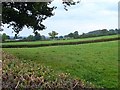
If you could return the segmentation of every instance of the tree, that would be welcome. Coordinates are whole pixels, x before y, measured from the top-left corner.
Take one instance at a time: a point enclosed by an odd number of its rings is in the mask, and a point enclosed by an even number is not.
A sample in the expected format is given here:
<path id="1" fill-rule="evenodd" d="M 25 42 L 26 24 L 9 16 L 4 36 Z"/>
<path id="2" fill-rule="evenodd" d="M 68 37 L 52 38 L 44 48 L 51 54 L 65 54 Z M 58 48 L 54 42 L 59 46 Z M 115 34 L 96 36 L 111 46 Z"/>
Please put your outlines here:
<path id="1" fill-rule="evenodd" d="M 41 37 L 41 40 L 46 40 L 46 38 L 43 34 Z"/>
<path id="2" fill-rule="evenodd" d="M 34 40 L 40 40 L 41 39 L 41 35 L 37 32 L 35 32 Z"/>
<path id="3" fill-rule="evenodd" d="M 2 35 L 2 41 L 5 41 L 6 39 L 10 39 L 10 37 L 4 33 Z"/>
<path id="4" fill-rule="evenodd" d="M 38 3 L 36 2 L 6 2 L 8 3 L 4 2 L 1 4 L 3 5 L 2 16 L 3 19 L 2 22 L 4 25 L 5 23 L 9 24 L 9 28 L 11 26 L 13 26 L 13 29 L 16 33 L 17 34 L 22 30 L 24 26 L 28 26 L 26 27 L 31 28 L 35 31 L 34 32 L 38 30 L 42 30 L 46 28 L 45 27 L 42 23 L 42 21 L 46 19 L 48 17 L 50 17 L 54 15 L 52 12 L 55 8 L 56 7 L 49 7 L 47 6 L 51 3 L 43 2 Z"/>
<path id="5" fill-rule="evenodd" d="M 27 28 L 32 28 L 34 33 L 37 31 L 42 30 L 46 28 L 45 25 L 42 24 L 43 20 L 45 20 L 49 17 L 53 16 L 54 15 L 53 10 L 57 8 L 55 6 L 51 7 L 49 6 L 53 0 L 49 0 L 48 2 L 2 2 L 2 23 L 5 24 L 9 24 L 8 28 L 9 27 L 13 26 L 13 29 L 16 34 L 17 35 L 21 30 L 22 32 L 23 27 L 27 26 Z M 75 5 L 76 3 L 80 3 L 78 2 L 74 2 L 73 0 L 69 0 L 69 2 L 66 2 L 66 0 L 63 0 L 64 9 L 67 11 L 67 6 Z"/>
<path id="6" fill-rule="evenodd" d="M 2 34 L 0 32 L 0 42 L 2 42 Z"/>
<path id="7" fill-rule="evenodd" d="M 106 29 L 102 29 L 101 32 L 102 35 L 108 35 L 108 30 Z"/>
<path id="8" fill-rule="evenodd" d="M 55 35 L 58 35 L 58 33 L 54 31 L 50 32 L 52 33 L 48 33 L 51 38 L 53 39 L 57 36 Z"/>
<path id="9" fill-rule="evenodd" d="M 59 39 L 63 39 L 64 37 L 63 36 L 59 36 Z"/>
<path id="10" fill-rule="evenodd" d="M 79 38 L 79 36 L 78 31 L 75 31 L 74 34 L 74 38 L 76 38 L 74 39 Z"/>
<path id="11" fill-rule="evenodd" d="M 74 39 L 79 38 L 79 36 L 78 31 L 73 32 L 75 33 L 70 33 L 64 37 L 76 38 Z"/>
<path id="12" fill-rule="evenodd" d="M 73 35 L 75 34 L 72 33 L 68 34 L 68 36 L 69 37 L 73 38 L 75 36 Z"/>
<path id="13" fill-rule="evenodd" d="M 26 39 L 29 41 L 33 41 L 34 40 L 34 36 L 33 35 L 29 35 Z"/>

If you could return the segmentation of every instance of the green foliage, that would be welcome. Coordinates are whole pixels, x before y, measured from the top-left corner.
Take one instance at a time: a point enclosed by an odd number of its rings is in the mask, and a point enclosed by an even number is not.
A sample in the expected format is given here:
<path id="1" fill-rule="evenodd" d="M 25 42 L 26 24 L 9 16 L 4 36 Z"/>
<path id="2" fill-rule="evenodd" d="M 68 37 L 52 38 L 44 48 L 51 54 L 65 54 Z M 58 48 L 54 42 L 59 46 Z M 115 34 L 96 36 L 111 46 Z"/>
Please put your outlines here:
<path id="1" fill-rule="evenodd" d="M 92 43 L 96 43 L 100 42 L 98 43 L 102 42 L 115 41 L 120 40 L 120 38 L 108 38 L 110 39 L 105 39 L 91 40 L 86 41 L 72 42 L 64 42 L 58 43 L 60 42 L 56 43 L 44 44 L 40 44 L 36 45 L 38 44 L 34 45 L 27 44 L 25 45 L 3 45 L 2 48 L 23 48 L 27 47 L 25 48 L 39 47 L 51 46 L 55 46 L 68 45 L 72 45 L 85 44 Z"/>
<path id="2" fill-rule="evenodd" d="M 104 29 L 100 30 L 97 30 L 91 31 L 87 33 L 84 33 L 78 37 L 83 38 L 96 37 L 101 36 L 114 35 L 120 34 L 120 29 L 114 29 L 106 30 L 108 29 Z"/>
<path id="3" fill-rule="evenodd" d="M 64 9 L 67 11 L 68 11 L 67 6 L 71 7 L 69 6 L 74 5 L 76 5 L 74 4 L 80 3 L 81 0 L 80 0 L 76 2 L 73 0 L 63 0 Z"/>
<path id="4" fill-rule="evenodd" d="M 46 40 L 46 38 L 43 34 L 41 37 L 41 40 Z"/>
<path id="5" fill-rule="evenodd" d="M 4 33 L 2 35 L 2 39 L 3 43 L 6 39 L 10 39 L 10 37 Z"/>
<path id="6" fill-rule="evenodd" d="M 98 87 L 112 88 L 116 88 L 118 84 L 118 41 L 113 41 L 111 42 L 99 43 L 80 45 L 71 45 L 65 46 L 59 47 L 61 46 L 50 47 L 32 48 L 21 48 L 3 49 L 4 51 L 9 52 L 16 56 L 17 57 L 22 60 L 22 59 L 26 60 L 26 62 L 32 61 L 37 63 L 38 64 L 42 64 L 46 66 L 51 66 L 49 67 L 54 68 L 54 71 L 60 73 L 60 72 L 69 73 L 72 77 L 76 77 L 86 82 L 92 83 Z"/>
<path id="7" fill-rule="evenodd" d="M 41 35 L 37 32 L 35 32 L 34 40 L 40 40 L 41 39 Z"/>
<path id="8" fill-rule="evenodd" d="M 114 35 L 120 34 L 120 29 L 114 29 L 106 30 L 108 29 L 104 29 L 100 30 L 97 30 L 91 31 L 87 33 L 84 33 L 80 35 L 79 36 L 78 31 L 73 32 L 75 33 L 70 33 L 67 35 L 64 36 L 67 38 L 72 38 L 76 39 L 81 38 L 85 38 L 96 37 L 101 36 Z"/>
<path id="9" fill-rule="evenodd" d="M 26 39 L 29 41 L 33 41 L 34 40 L 34 36 L 33 35 L 29 35 Z"/>
<path id="10" fill-rule="evenodd" d="M 5 45 L 32 45 L 45 44 L 59 43 L 71 42 L 75 42 L 84 41 L 92 40 L 105 39 L 114 38 L 118 38 L 118 35 L 113 35 L 109 36 L 103 36 L 99 37 L 87 38 L 77 39 L 63 40 L 57 40 L 47 41 L 43 41 L 29 42 L 7 42 L 9 43 L 5 42 L 7 43 L 2 43 L 3 47 Z"/>
<path id="11" fill-rule="evenodd" d="M 68 37 L 76 39 L 79 38 L 79 34 L 78 31 L 73 32 L 75 33 L 71 33 L 67 35 L 64 36 L 67 37 Z"/>
<path id="12" fill-rule="evenodd" d="M 50 7 L 52 6 L 48 6 L 51 4 L 52 0 L 47 1 L 49 2 L 2 2 L 2 23 L 5 24 L 9 24 L 9 26 L 7 27 L 13 26 L 13 29 L 16 34 L 18 34 L 23 28 L 23 27 L 27 26 L 28 28 L 32 28 L 34 31 L 34 33 L 39 30 L 42 30 L 46 28 L 45 25 L 42 24 L 43 21 L 47 19 L 47 18 L 52 16 L 54 15 L 53 10 L 57 8 L 54 6 Z M 65 8 L 65 10 L 67 10 L 67 6 L 75 5 L 75 4 L 79 2 L 75 2 L 72 0 L 68 1 L 70 2 L 63 1 L 63 4 Z"/>
<path id="13" fill-rule="evenodd" d="M 43 39 L 42 38 L 42 37 L 37 31 L 33 37 L 33 35 L 29 35 L 26 39 L 23 40 L 25 41 L 35 41 Z"/>
<path id="14" fill-rule="evenodd" d="M 78 31 L 75 31 L 74 34 L 74 38 L 76 38 L 74 39 L 79 38 L 79 34 Z"/>
<path id="15" fill-rule="evenodd" d="M 46 28 L 45 27 L 42 23 L 42 21 L 49 17 L 53 16 L 53 15 L 52 11 L 56 8 L 55 7 L 51 7 L 47 6 L 51 3 L 49 2 L 2 2 L 2 23 L 5 24 L 7 23 L 8 24 L 11 26 L 13 26 L 13 29 L 16 33 L 17 34 L 22 30 L 24 26 L 28 26 L 26 27 L 31 28 L 35 31 L 34 32 L 38 30 L 42 30 Z"/>
<path id="16" fill-rule="evenodd" d="M 0 42 L 2 42 L 2 34 L 0 34 Z"/>
<path id="17" fill-rule="evenodd" d="M 56 35 L 57 35 L 59 34 L 55 31 L 50 32 L 52 33 L 48 33 L 51 38 L 54 39 L 55 39 Z"/>
<path id="18" fill-rule="evenodd" d="M 63 36 L 59 36 L 59 39 L 63 39 L 64 37 Z"/>

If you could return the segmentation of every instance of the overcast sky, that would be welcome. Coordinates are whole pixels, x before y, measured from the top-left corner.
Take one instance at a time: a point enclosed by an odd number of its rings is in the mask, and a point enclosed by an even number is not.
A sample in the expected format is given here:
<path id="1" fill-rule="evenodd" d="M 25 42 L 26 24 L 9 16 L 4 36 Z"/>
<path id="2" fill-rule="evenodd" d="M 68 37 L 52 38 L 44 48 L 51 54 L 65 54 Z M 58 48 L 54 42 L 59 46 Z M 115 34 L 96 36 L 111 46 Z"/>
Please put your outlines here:
<path id="1" fill-rule="evenodd" d="M 95 30 L 104 29 L 113 29 L 118 28 L 118 1 L 120 0 L 81 0 L 80 4 L 67 8 L 70 10 L 66 11 L 65 12 L 63 5 L 61 4 L 61 0 L 54 0 L 51 5 L 53 6 L 53 5 L 57 6 L 57 9 L 55 11 L 54 9 L 55 15 L 49 18 L 43 22 L 47 28 L 46 30 L 40 31 L 40 34 L 43 35 L 48 36 L 48 33 L 52 31 L 55 31 L 59 33 L 59 37 L 61 35 L 65 35 L 75 31 L 78 31 L 79 33 L 80 34 Z M 28 30 L 27 28 L 24 28 L 23 31 L 21 31 L 19 35 L 22 36 L 27 36 L 31 34 L 32 34 L 33 30 L 32 29 Z M 9 28 L 4 27 L 4 32 L 5 32 L 11 36 L 14 36 L 14 33 L 11 32 L 13 31 Z"/>

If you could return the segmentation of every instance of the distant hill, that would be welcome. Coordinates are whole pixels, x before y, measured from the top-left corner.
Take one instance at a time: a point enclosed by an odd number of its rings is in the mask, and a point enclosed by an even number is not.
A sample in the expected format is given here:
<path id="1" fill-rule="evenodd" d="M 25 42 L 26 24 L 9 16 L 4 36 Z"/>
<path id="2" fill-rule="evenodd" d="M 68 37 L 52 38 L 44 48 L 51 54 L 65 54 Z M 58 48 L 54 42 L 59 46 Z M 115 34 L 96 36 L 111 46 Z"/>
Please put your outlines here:
<path id="1" fill-rule="evenodd" d="M 87 33 L 83 33 L 83 34 L 79 36 L 81 37 L 91 37 L 100 36 L 113 35 L 120 34 L 120 29 L 114 29 L 106 30 L 108 29 L 104 29 L 100 30 L 97 30 L 91 31 Z"/>

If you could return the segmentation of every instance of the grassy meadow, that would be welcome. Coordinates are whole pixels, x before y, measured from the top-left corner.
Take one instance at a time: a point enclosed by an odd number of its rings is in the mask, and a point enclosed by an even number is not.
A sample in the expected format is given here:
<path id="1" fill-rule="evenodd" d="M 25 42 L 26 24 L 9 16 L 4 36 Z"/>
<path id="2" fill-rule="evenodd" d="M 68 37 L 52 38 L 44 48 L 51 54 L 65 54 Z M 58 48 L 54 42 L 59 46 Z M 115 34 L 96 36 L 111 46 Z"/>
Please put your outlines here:
<path id="1" fill-rule="evenodd" d="M 117 87 L 118 83 L 118 41 L 113 41 L 109 42 L 93 43 L 88 44 L 76 45 L 58 46 L 46 47 L 28 48 L 3 48 L 3 51 L 12 54 L 18 58 L 20 60 L 24 62 L 34 62 L 38 64 L 42 64 L 42 65 L 51 67 L 55 72 L 56 73 L 64 72 L 65 73 L 70 73 L 70 74 L 72 77 L 80 79 L 86 82 L 90 82 L 97 86 L 98 87 L 113 88 Z M 7 43 L 2 43 L 5 44 L 23 44 L 27 43 L 28 44 L 47 43 L 56 42 L 58 41 L 45 41 L 43 42 L 25 42 Z M 98 38 L 102 38 L 117 37 L 117 36 L 106 36 L 102 37 L 96 37 Z M 88 38 L 85 40 L 89 39 L 94 40 L 92 39 L 97 39 L 95 38 Z M 75 39 L 78 40 L 80 39 Z M 65 40 L 61 41 L 62 42 Z"/>

